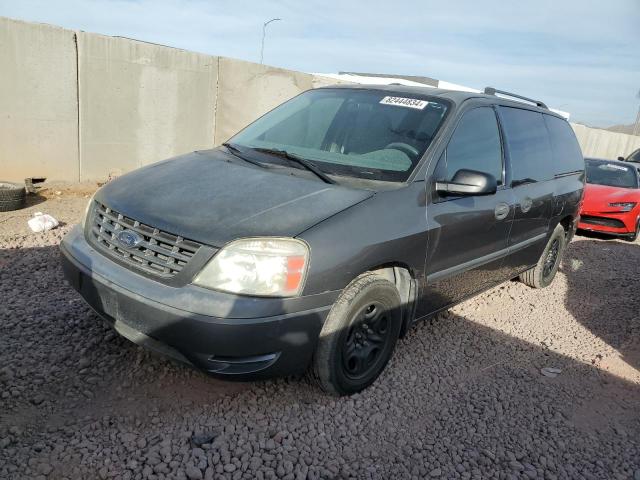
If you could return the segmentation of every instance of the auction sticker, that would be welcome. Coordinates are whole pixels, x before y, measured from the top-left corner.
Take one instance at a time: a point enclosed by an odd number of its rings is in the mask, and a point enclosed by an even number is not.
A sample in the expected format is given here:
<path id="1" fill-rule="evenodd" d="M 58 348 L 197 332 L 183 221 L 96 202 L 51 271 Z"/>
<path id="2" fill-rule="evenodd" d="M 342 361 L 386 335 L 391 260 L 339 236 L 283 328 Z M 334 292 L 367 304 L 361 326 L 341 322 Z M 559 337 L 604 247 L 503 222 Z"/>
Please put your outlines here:
<path id="1" fill-rule="evenodd" d="M 628 171 L 629 169 L 628 167 L 614 164 L 605 164 L 598 167 L 601 169 L 607 169 L 624 171 Z"/>
<path id="2" fill-rule="evenodd" d="M 398 106 L 416 109 L 423 110 L 427 106 L 429 102 L 424 100 L 415 99 L 402 97 L 386 96 L 379 103 L 381 104 Z"/>

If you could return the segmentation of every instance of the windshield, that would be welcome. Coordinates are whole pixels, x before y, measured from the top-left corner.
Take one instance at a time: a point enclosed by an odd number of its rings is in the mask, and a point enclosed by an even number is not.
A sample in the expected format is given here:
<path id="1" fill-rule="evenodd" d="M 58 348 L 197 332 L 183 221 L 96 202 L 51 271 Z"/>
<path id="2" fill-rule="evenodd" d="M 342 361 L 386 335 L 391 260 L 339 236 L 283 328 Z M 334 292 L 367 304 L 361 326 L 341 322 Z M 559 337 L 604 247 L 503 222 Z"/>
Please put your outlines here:
<path id="1" fill-rule="evenodd" d="M 258 119 L 230 140 L 231 145 L 252 149 L 280 150 L 310 161 L 324 173 L 387 181 L 403 181 L 407 179 L 436 134 L 447 111 L 447 104 L 443 101 L 416 94 L 402 94 L 388 95 L 386 91 L 343 89 L 337 88 L 312 90 L 299 95 Z M 275 155 L 271 161 L 281 163 Z M 268 158 L 262 155 L 260 161 Z"/>
<path id="2" fill-rule="evenodd" d="M 633 167 L 622 165 L 618 163 L 604 161 L 590 160 L 586 160 L 586 178 L 587 183 L 601 185 L 628 188 L 638 188 L 638 179 Z"/>

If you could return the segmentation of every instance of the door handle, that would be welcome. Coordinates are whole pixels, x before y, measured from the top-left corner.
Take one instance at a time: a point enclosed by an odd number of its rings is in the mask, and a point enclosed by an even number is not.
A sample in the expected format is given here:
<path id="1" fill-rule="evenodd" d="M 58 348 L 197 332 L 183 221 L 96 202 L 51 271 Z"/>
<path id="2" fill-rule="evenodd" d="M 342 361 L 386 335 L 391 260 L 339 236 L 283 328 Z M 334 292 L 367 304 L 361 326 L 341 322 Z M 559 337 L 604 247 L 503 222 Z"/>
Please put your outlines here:
<path id="1" fill-rule="evenodd" d="M 498 203 L 495 208 L 494 212 L 496 220 L 501 220 L 505 219 L 508 215 L 510 211 L 510 206 L 506 203 Z"/>

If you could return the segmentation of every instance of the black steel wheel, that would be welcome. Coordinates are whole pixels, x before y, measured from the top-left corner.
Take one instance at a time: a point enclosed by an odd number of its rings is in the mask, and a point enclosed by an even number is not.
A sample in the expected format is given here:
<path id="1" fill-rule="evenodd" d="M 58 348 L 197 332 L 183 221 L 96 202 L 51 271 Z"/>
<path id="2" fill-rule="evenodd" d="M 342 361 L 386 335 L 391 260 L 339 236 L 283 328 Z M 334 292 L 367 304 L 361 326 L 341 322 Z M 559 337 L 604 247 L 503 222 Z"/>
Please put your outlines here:
<path id="1" fill-rule="evenodd" d="M 354 280 L 342 293 L 333 306 L 323 327 L 313 358 L 310 373 L 324 391 L 337 395 L 348 395 L 362 390 L 374 382 L 383 370 L 391 357 L 400 332 L 402 318 L 400 296 L 394 284 L 382 277 L 373 273 L 366 273 Z"/>
<path id="2" fill-rule="evenodd" d="M 546 256 L 543 269 L 543 277 L 549 277 L 554 270 L 558 261 L 559 257 L 560 240 L 556 237 L 552 242 Z"/>
<path id="3" fill-rule="evenodd" d="M 359 379 L 367 376 L 377 367 L 377 363 L 382 359 L 382 353 L 387 350 L 388 343 L 396 341 L 391 338 L 390 316 L 384 306 L 379 301 L 372 301 L 357 312 L 350 328 L 346 330 L 341 339 L 342 361 L 345 375 L 353 379 Z"/>
<path id="4" fill-rule="evenodd" d="M 533 288 L 543 288 L 549 286 L 555 277 L 561 261 L 565 248 L 567 240 L 567 233 L 559 223 L 551 234 L 543 251 L 536 265 L 528 270 L 519 275 L 520 281 Z"/>

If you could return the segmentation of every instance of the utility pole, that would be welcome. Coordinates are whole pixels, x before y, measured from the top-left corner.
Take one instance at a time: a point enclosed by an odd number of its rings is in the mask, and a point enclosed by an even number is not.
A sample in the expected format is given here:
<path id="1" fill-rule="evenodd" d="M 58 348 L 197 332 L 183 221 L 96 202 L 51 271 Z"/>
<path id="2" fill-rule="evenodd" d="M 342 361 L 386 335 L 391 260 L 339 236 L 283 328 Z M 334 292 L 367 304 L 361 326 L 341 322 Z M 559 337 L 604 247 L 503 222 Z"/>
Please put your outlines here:
<path id="1" fill-rule="evenodd" d="M 640 135 L 640 106 L 639 106 L 633 131 L 633 135 Z M 640 100 L 640 89 L 636 95 L 636 98 Z"/>
<path id="2" fill-rule="evenodd" d="M 264 44 L 265 42 L 266 29 L 267 25 L 275 21 L 279 21 L 282 19 L 278 18 L 274 18 L 269 20 L 263 24 L 263 31 L 261 47 L 260 60 L 260 64 L 263 64 Z"/>

